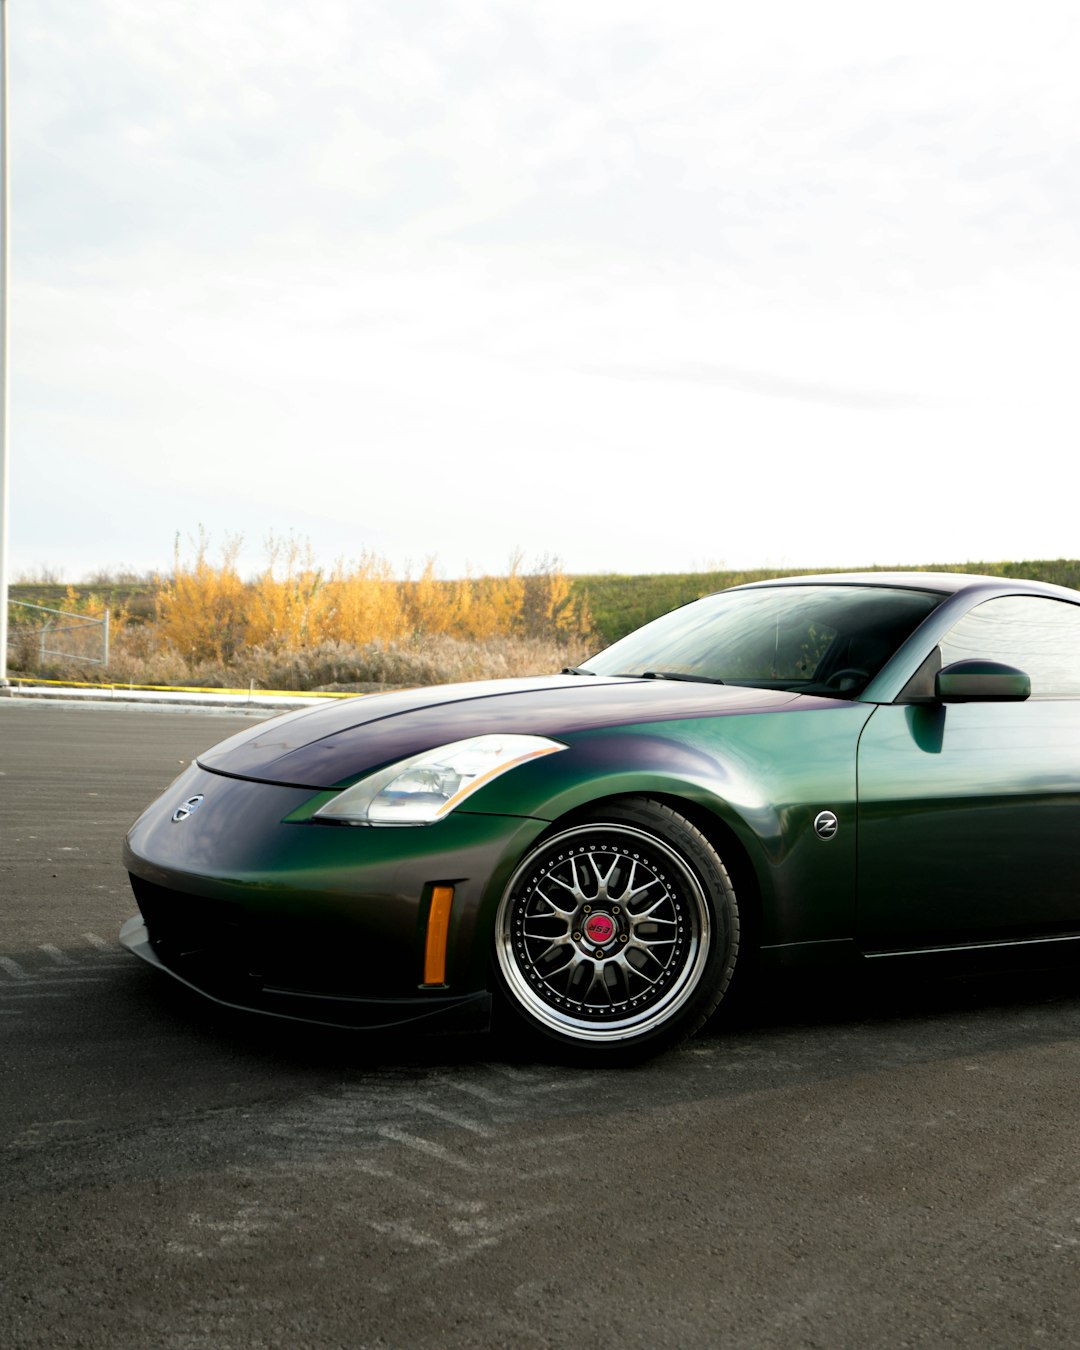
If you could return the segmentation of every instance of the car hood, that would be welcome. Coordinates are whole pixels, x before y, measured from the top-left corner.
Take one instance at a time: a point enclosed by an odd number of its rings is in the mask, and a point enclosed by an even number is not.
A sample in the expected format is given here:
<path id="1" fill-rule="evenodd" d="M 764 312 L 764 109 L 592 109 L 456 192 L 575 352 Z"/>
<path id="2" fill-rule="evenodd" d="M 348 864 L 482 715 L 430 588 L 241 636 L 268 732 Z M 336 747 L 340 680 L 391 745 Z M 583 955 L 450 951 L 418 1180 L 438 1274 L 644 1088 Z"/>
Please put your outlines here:
<path id="1" fill-rule="evenodd" d="M 341 785 L 368 771 L 452 741 L 483 734 L 533 734 L 555 737 L 585 730 L 669 720 L 779 710 L 804 697 L 790 692 L 655 680 L 577 676 L 552 676 L 512 680 L 477 682 L 367 696 L 288 714 L 244 731 L 199 756 L 198 763 L 209 771 L 266 782 L 323 789 Z"/>

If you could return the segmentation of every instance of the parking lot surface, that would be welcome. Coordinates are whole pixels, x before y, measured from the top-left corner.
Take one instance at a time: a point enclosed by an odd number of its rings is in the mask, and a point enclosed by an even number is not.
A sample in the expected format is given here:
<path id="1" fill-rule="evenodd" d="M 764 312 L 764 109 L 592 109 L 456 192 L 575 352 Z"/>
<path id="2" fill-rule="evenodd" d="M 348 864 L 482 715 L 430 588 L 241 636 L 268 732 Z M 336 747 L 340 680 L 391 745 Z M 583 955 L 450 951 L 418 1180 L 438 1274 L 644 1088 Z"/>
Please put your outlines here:
<path id="1" fill-rule="evenodd" d="M 740 1011 L 669 1056 L 632 1071 L 577 1071 L 532 1061 L 488 1039 L 376 1040 L 249 1019 L 197 1003 L 118 948 L 117 928 L 135 910 L 119 860 L 120 839 L 136 813 L 201 750 L 250 721 L 233 714 L 0 701 L 0 1345 L 196 1350 L 239 1347 L 658 1347 L 1074 1346 L 1080 1338 L 1080 973 L 1067 970 L 869 983 L 771 980 Z"/>

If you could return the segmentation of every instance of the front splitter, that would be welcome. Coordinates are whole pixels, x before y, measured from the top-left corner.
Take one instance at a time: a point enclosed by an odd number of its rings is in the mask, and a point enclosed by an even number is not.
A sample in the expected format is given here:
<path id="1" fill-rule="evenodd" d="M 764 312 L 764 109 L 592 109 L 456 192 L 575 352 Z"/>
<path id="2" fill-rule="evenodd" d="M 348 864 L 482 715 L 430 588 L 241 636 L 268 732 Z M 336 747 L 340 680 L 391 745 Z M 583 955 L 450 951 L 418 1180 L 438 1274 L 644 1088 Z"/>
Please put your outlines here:
<path id="1" fill-rule="evenodd" d="M 436 1033 L 485 1031 L 491 1026 L 492 995 L 487 990 L 460 995 L 435 994 L 391 999 L 372 999 L 342 995 L 328 995 L 285 989 L 252 981 L 241 988 L 210 986 L 189 977 L 162 961 L 151 942 L 148 930 L 140 915 L 135 915 L 120 928 L 120 944 L 151 966 L 205 998 L 228 1008 L 292 1021 L 341 1029 L 374 1032 L 401 1029 Z"/>

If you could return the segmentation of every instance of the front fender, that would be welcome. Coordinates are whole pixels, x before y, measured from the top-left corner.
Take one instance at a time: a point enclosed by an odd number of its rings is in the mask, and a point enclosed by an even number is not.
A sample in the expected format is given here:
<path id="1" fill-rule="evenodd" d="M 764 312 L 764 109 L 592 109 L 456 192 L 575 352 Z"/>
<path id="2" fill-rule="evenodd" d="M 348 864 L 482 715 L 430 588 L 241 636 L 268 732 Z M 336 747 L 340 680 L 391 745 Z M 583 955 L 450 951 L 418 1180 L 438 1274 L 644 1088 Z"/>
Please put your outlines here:
<path id="1" fill-rule="evenodd" d="M 528 816 L 553 822 L 614 797 L 630 795 L 655 796 L 685 802 L 710 815 L 736 838 L 755 874 L 761 899 L 761 943 L 771 945 L 852 938 L 855 931 L 856 753 L 860 733 L 873 709 L 865 705 L 838 701 L 825 707 L 589 731 L 563 737 L 568 750 L 530 762 L 474 794 L 469 811 Z M 817 836 L 813 821 L 825 809 L 837 816 L 837 831 L 829 840 Z"/>

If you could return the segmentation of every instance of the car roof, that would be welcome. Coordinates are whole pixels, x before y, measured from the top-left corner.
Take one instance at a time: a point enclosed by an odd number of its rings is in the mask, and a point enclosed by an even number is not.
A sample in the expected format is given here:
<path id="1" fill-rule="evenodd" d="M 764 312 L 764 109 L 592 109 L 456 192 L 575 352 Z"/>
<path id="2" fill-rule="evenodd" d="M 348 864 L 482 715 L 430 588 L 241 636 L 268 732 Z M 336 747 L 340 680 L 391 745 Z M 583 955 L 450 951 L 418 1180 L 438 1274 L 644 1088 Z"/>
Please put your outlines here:
<path id="1" fill-rule="evenodd" d="M 748 583 L 730 589 L 748 589 L 784 586 L 821 585 L 851 585 L 893 587 L 927 590 L 946 595 L 967 591 L 983 591 L 1001 594 L 1033 594 L 1080 601 L 1080 592 L 1054 584 L 1003 576 L 909 570 L 905 571 L 877 571 L 799 575 L 771 579 Z"/>

